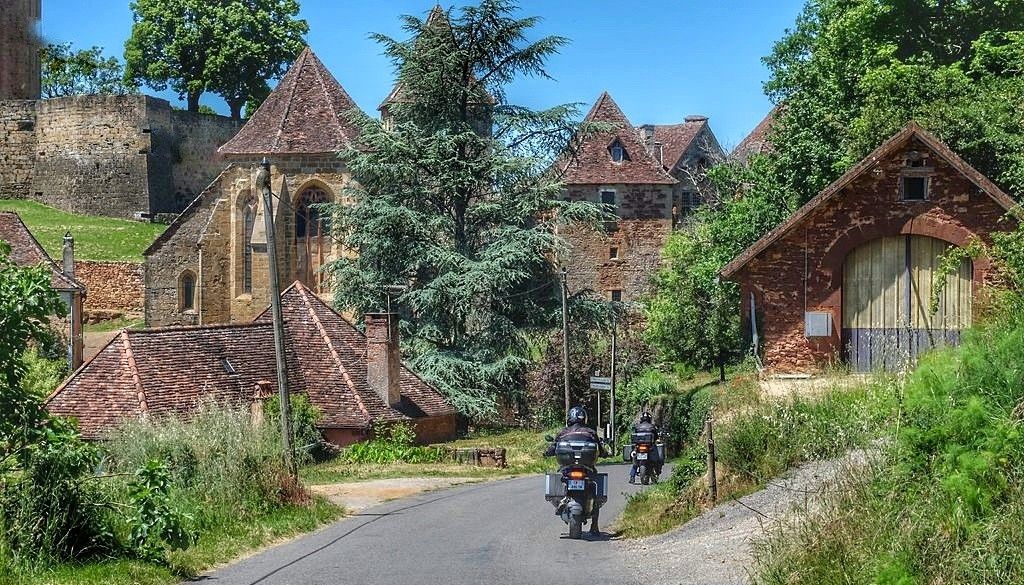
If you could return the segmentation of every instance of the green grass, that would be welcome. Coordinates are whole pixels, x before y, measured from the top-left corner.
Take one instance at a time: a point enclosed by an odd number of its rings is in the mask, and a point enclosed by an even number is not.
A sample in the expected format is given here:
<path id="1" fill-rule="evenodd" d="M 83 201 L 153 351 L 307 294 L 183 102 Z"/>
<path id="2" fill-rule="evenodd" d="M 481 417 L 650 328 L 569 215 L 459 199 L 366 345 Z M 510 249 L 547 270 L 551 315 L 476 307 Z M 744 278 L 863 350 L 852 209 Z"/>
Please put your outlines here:
<path id="1" fill-rule="evenodd" d="M 123 316 L 118 318 L 89 324 L 84 324 L 83 329 L 85 333 L 99 333 L 115 331 L 123 329 L 141 329 L 144 325 L 144 319 Z"/>
<path id="2" fill-rule="evenodd" d="M 188 549 L 167 553 L 167 565 L 134 559 L 122 559 L 63 565 L 8 575 L 0 571 L 0 582 L 15 585 L 70 585 L 74 584 L 147 585 L 161 585 L 179 583 L 184 579 L 192 578 L 201 572 L 288 538 L 312 531 L 341 517 L 344 510 L 320 498 L 307 506 L 293 505 L 279 508 L 257 519 L 215 527 L 203 533 L 198 542 Z"/>
<path id="3" fill-rule="evenodd" d="M 546 433 L 526 430 L 478 433 L 466 438 L 439 445 L 448 448 L 505 448 L 507 468 L 499 469 L 452 463 L 427 463 L 415 464 L 398 462 L 387 464 L 350 463 L 337 459 L 304 467 L 300 472 L 303 481 L 311 485 L 326 484 L 395 477 L 470 477 L 495 478 L 534 473 L 542 473 L 554 467 L 553 459 L 542 457 L 546 444 L 543 438 Z"/>
<path id="4" fill-rule="evenodd" d="M 69 229 L 75 239 L 76 258 L 85 260 L 142 262 L 142 253 L 166 227 L 165 225 L 103 217 L 76 215 L 27 200 L 0 200 L 0 211 L 13 211 L 18 213 L 28 228 L 52 258 L 59 261 L 62 256 L 63 236 Z"/>

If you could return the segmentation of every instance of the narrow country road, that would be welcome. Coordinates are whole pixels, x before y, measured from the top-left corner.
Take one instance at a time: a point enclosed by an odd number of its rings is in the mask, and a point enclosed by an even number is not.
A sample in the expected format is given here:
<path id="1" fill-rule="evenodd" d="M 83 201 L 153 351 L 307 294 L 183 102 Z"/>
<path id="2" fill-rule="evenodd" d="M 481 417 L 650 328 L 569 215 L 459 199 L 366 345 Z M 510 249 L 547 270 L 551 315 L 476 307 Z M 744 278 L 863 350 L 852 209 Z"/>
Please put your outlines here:
<path id="1" fill-rule="evenodd" d="M 585 583 L 622 585 L 643 582 L 631 573 L 627 549 L 612 539 L 606 530 L 622 511 L 626 494 L 642 488 L 627 484 L 628 464 L 601 466 L 610 478 L 610 498 L 601 515 L 603 535 L 598 539 L 568 540 L 566 527 L 543 497 L 543 477 L 537 476 L 463 486 L 397 500 L 370 508 L 315 533 L 268 550 L 197 579 L 211 585 L 351 584 L 366 585 L 456 585 L 501 584 L 548 585 Z"/>

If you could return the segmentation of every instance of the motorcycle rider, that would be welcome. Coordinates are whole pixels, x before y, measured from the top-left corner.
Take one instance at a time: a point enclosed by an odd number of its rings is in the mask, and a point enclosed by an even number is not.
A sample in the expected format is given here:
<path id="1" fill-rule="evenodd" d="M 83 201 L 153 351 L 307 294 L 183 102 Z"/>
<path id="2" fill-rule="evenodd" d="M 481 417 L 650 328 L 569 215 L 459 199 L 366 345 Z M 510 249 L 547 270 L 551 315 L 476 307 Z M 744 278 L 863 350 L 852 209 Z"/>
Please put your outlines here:
<path id="1" fill-rule="evenodd" d="M 606 457 L 611 455 L 609 448 L 600 438 L 595 430 L 587 426 L 588 414 L 582 406 L 574 406 L 568 411 L 566 419 L 566 427 L 555 436 L 555 440 L 550 444 L 544 454 L 548 457 L 555 455 L 555 445 L 562 440 L 588 441 L 598 443 L 600 455 Z M 596 536 L 600 534 L 598 526 L 600 502 L 595 501 L 591 519 L 591 523 L 589 531 L 592 536 Z M 556 509 L 556 515 L 561 515 L 561 508 Z"/>
<path id="2" fill-rule="evenodd" d="M 653 437 L 652 441 L 656 442 L 660 438 L 658 427 L 652 422 L 653 418 L 650 412 L 644 411 L 639 418 L 639 422 L 633 426 L 633 433 L 650 433 Z M 639 466 L 634 451 L 632 459 L 633 463 L 630 472 L 628 483 L 634 484 Z M 661 461 L 651 461 L 655 466 L 655 472 L 657 476 L 661 474 Z"/>

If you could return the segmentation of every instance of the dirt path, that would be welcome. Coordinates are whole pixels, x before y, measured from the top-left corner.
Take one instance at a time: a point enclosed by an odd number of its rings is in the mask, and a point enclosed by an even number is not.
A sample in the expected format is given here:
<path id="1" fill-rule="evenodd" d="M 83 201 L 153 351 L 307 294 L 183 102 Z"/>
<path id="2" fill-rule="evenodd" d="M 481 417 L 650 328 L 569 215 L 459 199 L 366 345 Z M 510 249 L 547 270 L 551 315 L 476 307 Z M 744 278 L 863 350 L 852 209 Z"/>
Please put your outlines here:
<path id="1" fill-rule="evenodd" d="M 421 493 L 468 483 L 483 481 L 483 478 L 447 477 L 443 478 L 395 478 L 310 486 L 309 491 L 325 497 L 332 502 L 344 507 L 350 514 L 359 512 L 365 509 L 388 501 Z"/>
<path id="2" fill-rule="evenodd" d="M 669 585 L 699 583 L 706 585 L 722 585 L 745 584 L 750 582 L 748 572 L 753 563 L 752 544 L 780 519 L 789 513 L 813 503 L 820 495 L 834 488 L 837 474 L 851 466 L 862 467 L 868 460 L 864 451 L 856 451 L 840 459 L 807 463 L 774 480 L 764 489 L 734 501 L 719 505 L 677 529 L 665 534 L 627 543 L 633 550 L 629 557 L 636 562 L 635 571 L 646 576 L 645 585 Z"/>

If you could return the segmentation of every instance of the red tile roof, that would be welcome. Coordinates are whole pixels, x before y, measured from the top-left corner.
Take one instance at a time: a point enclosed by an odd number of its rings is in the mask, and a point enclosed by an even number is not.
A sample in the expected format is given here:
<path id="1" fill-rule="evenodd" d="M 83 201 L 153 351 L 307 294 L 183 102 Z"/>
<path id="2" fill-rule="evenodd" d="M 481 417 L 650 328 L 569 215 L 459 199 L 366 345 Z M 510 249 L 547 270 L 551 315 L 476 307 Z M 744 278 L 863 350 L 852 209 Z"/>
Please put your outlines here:
<path id="1" fill-rule="evenodd" d="M 684 123 L 669 125 L 655 125 L 653 141 L 662 144 L 662 163 L 665 169 L 670 170 L 675 168 L 683 156 L 690 148 L 694 140 L 708 124 L 707 118 L 703 116 L 688 116 Z M 642 139 L 644 131 L 642 126 L 637 129 Z"/>
<path id="2" fill-rule="evenodd" d="M 358 130 L 349 118 L 357 106 L 308 46 L 302 52 L 274 90 L 235 136 L 218 149 L 218 153 L 225 155 L 320 154 L 341 151 L 358 137 Z"/>
<path id="3" fill-rule="evenodd" d="M 732 155 L 738 158 L 744 159 L 754 154 L 763 154 L 771 152 L 772 148 L 772 144 L 768 139 L 768 134 L 775 122 L 779 112 L 780 106 L 775 106 L 744 139 L 734 148 Z"/>
<path id="4" fill-rule="evenodd" d="M 766 234 L 731 261 L 720 272 L 721 276 L 727 278 L 732 276 L 755 257 L 797 226 L 818 207 L 833 198 L 841 195 L 844 188 L 857 178 L 872 168 L 879 160 L 887 157 L 913 138 L 917 138 L 936 154 L 961 173 L 1003 208 L 1014 213 L 1018 213 L 1018 205 L 1012 198 L 955 153 L 943 142 L 916 123 L 912 121 L 901 131 L 886 141 L 875 150 L 795 212 L 785 221 L 773 230 Z"/>
<path id="5" fill-rule="evenodd" d="M 276 377 L 272 327 L 268 310 L 252 323 L 237 325 L 182 327 L 122 332 L 50 396 L 46 405 L 53 414 L 77 418 L 84 437 L 98 439 L 128 419 L 142 417 L 187 416 L 202 399 L 243 406 L 251 402 L 256 382 L 268 382 L 276 394 Z M 455 412 L 440 393 L 403 366 L 401 374 L 401 402 L 392 409 L 366 384 L 366 337 L 298 281 L 282 293 L 290 391 L 307 394 L 311 403 L 321 411 L 321 428 L 368 428 L 372 420 L 406 420 L 427 416 L 447 415 Z M 235 373 L 228 372 L 226 359 Z"/>
<path id="6" fill-rule="evenodd" d="M 65 275 L 62 270 L 48 255 L 25 225 L 18 214 L 14 212 L 0 212 L 0 240 L 7 242 L 11 246 L 10 259 L 19 266 L 37 266 L 44 263 L 50 270 L 51 276 L 51 286 L 58 291 L 72 291 L 84 293 L 86 288 L 76 280 Z"/>
<path id="7" fill-rule="evenodd" d="M 608 93 L 604 91 L 585 118 L 584 122 L 602 122 L 611 124 L 616 128 L 612 131 L 588 134 L 575 144 L 575 158 L 560 163 L 563 169 L 563 183 L 570 184 L 674 184 L 678 181 L 669 175 L 658 161 L 648 151 L 638 133 Z M 628 159 L 621 162 L 613 162 L 609 149 L 617 139 L 625 149 Z"/>

